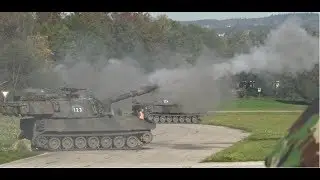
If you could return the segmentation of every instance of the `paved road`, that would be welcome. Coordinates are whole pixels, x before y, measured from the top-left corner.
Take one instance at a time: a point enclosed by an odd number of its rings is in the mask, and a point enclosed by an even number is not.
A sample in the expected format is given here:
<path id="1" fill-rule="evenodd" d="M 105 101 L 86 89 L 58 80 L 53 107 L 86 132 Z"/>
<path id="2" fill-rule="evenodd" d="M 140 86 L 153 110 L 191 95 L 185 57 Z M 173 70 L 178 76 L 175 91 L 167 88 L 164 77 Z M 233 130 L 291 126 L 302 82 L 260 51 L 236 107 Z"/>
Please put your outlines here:
<path id="1" fill-rule="evenodd" d="M 182 124 L 178 125 L 168 124 L 159 124 L 153 132 L 155 136 L 153 143 L 152 143 L 142 150 L 120 151 L 93 151 L 71 152 L 62 152 L 46 153 L 37 157 L 33 157 L 17 161 L 2 165 L 0 167 L 200 167 L 206 167 L 211 165 L 198 164 L 200 163 L 197 163 L 206 157 L 227 147 L 247 136 L 248 134 L 238 130 L 222 127 L 218 127 L 206 125 L 190 125 Z M 212 164 L 211 166 L 217 167 L 221 167 L 221 164 Z M 262 166 L 259 163 L 251 166 Z M 251 165 L 241 165 L 243 167 L 247 167 Z"/>

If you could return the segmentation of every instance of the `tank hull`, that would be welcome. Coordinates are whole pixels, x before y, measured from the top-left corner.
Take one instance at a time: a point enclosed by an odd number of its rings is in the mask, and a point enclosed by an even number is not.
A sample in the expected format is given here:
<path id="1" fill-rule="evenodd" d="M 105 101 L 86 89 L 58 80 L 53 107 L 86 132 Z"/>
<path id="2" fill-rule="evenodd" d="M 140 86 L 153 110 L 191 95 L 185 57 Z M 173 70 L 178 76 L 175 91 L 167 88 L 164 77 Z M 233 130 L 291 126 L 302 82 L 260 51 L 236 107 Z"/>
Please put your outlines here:
<path id="1" fill-rule="evenodd" d="M 149 121 L 152 121 L 158 124 L 198 124 L 201 122 L 201 118 L 202 114 L 200 113 L 188 113 L 181 111 L 180 107 L 174 104 L 167 105 L 159 104 L 142 103 L 138 103 L 133 105 L 132 110 L 136 112 L 136 109 L 144 109 L 145 115 L 145 119 Z"/>
<path id="2" fill-rule="evenodd" d="M 21 130 L 20 139 L 25 138 L 31 141 L 33 151 L 34 150 L 58 151 L 85 150 L 99 150 L 134 149 L 140 148 L 144 145 L 148 144 L 152 141 L 153 137 L 151 130 L 156 127 L 155 123 L 151 123 L 144 120 L 140 120 L 133 116 L 116 116 L 111 118 L 101 117 L 102 118 L 79 119 L 45 119 L 25 118 L 20 120 L 20 128 Z"/>

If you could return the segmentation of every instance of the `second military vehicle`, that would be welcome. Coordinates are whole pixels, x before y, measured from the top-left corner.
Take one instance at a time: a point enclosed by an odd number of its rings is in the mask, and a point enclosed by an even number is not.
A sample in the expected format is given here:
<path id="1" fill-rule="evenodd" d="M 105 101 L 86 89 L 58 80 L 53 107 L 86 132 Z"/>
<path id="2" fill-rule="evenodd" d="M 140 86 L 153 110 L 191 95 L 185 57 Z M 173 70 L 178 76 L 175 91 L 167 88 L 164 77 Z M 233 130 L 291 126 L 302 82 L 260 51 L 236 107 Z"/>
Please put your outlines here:
<path id="1" fill-rule="evenodd" d="M 25 138 L 31 141 L 31 146 L 33 150 L 63 151 L 70 150 L 87 150 L 110 149 L 136 149 L 151 142 L 153 138 L 151 131 L 157 126 L 153 121 L 149 121 L 132 114 L 125 115 L 114 113 L 111 105 L 116 102 L 133 97 L 148 93 L 154 90 L 157 86 L 145 86 L 138 90 L 122 94 L 118 96 L 101 101 L 96 98 L 86 89 L 66 88 L 62 88 L 54 90 L 50 89 L 31 89 L 25 90 L 21 96 L 16 96 L 13 102 L 8 101 L 1 103 L 0 110 L 4 115 L 11 115 L 22 116 L 20 123 L 20 131 L 21 129 L 20 139 Z"/>
<path id="2" fill-rule="evenodd" d="M 168 123 L 177 124 L 181 123 L 190 124 L 195 124 L 200 123 L 201 119 L 200 120 L 201 114 L 202 113 L 189 113 L 183 112 L 183 108 L 182 105 L 174 103 L 169 102 L 169 100 L 165 99 L 161 100 L 163 101 L 158 101 L 151 103 L 145 103 L 139 102 L 136 100 L 133 101 L 132 109 L 134 112 L 140 109 L 144 110 L 145 119 L 150 121 L 154 121 L 156 123 Z"/>

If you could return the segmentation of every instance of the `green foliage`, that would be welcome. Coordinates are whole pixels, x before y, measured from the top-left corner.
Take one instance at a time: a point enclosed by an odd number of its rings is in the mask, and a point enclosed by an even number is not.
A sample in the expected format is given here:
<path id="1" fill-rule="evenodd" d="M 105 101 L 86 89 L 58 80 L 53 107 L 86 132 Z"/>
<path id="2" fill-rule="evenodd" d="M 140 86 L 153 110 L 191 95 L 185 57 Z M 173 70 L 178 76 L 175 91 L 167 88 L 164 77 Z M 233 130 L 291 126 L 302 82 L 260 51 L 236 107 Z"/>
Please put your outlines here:
<path id="1" fill-rule="evenodd" d="M 37 153 L 36 152 L 22 151 L 24 152 L 18 151 L 11 151 L 1 152 L 0 150 L 0 164 L 2 164 L 17 160 L 33 156 L 37 155 Z"/>
<path id="2" fill-rule="evenodd" d="M 245 139 L 241 141 L 236 143 L 232 146 L 213 155 L 205 159 L 203 162 L 226 162 L 249 161 L 263 161 L 266 156 L 270 153 L 275 145 L 279 139 L 283 137 L 287 132 L 287 130 L 298 117 L 301 113 L 297 112 L 287 113 L 257 113 L 240 113 L 218 114 L 212 117 L 208 117 L 204 119 L 204 123 L 212 125 L 224 126 L 244 130 L 252 134 Z"/>
<path id="3" fill-rule="evenodd" d="M 30 142 L 26 140 L 18 140 L 17 138 L 20 132 L 19 127 L 19 122 L 17 118 L 9 117 L 0 115 L 0 164 L 32 156 L 39 154 L 40 153 L 34 152 L 33 153 L 30 149 Z"/>

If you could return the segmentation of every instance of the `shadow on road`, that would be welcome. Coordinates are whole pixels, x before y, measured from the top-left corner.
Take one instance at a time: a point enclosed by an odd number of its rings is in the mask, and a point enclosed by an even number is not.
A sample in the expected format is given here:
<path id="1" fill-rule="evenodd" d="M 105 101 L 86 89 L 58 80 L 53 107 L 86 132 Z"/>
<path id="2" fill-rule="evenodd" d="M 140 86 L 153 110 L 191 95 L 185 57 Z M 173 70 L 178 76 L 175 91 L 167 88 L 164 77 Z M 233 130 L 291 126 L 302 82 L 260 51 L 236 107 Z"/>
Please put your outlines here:
<path id="1" fill-rule="evenodd" d="M 301 101 L 287 100 L 277 100 L 275 101 L 280 102 L 286 104 L 301 105 L 310 105 L 310 102 L 305 101 Z"/>
<path id="2" fill-rule="evenodd" d="M 213 148 L 225 148 L 227 144 L 228 145 L 232 145 L 234 143 L 228 143 L 224 142 L 226 143 L 210 143 L 192 144 L 182 144 L 178 143 L 174 144 L 162 143 L 155 143 L 151 144 L 156 147 L 155 148 L 160 146 L 161 147 L 165 147 L 173 149 L 186 150 L 211 150 Z"/>

